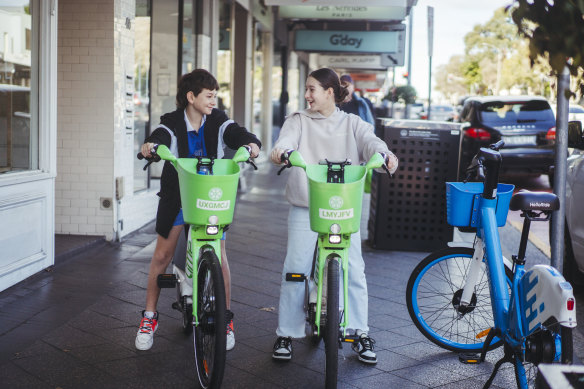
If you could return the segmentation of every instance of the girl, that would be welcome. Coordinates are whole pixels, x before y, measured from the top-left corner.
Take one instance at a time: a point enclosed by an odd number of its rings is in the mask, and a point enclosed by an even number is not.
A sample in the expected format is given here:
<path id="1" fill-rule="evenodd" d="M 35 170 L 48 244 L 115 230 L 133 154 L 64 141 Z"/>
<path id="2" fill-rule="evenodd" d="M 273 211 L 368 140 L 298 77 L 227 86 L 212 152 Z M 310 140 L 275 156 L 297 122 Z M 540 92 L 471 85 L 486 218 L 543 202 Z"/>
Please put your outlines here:
<path id="1" fill-rule="evenodd" d="M 286 149 L 294 149 L 300 152 L 307 164 L 316 164 L 320 159 L 363 161 L 368 160 L 376 151 L 386 155 L 386 164 L 392 174 L 397 168 L 398 160 L 388 149 L 386 144 L 374 135 L 372 125 L 362 120 L 357 116 L 340 111 L 335 105 L 343 102 L 348 94 L 347 88 L 341 85 L 338 75 L 331 69 L 323 68 L 312 72 L 307 79 L 305 97 L 310 108 L 292 114 L 286 120 L 271 154 L 272 161 L 276 164 L 281 164 L 280 157 Z M 303 307 L 304 291 L 304 283 L 285 282 L 285 274 L 290 272 L 310 275 L 314 246 L 305 242 L 316 242 L 317 234 L 310 230 L 308 203 L 308 191 L 306 174 L 301 168 L 291 169 L 286 189 L 286 196 L 291 205 L 288 220 L 288 242 L 280 293 L 278 327 L 276 332 L 278 337 L 274 345 L 273 358 L 283 360 L 290 360 L 292 352 L 291 339 L 305 337 L 305 316 Z M 349 256 L 349 326 L 359 337 L 359 341 L 353 347 L 362 362 L 375 364 L 377 359 L 373 349 L 373 341 L 368 335 L 368 296 L 361 247 L 360 232 L 352 235 Z"/>

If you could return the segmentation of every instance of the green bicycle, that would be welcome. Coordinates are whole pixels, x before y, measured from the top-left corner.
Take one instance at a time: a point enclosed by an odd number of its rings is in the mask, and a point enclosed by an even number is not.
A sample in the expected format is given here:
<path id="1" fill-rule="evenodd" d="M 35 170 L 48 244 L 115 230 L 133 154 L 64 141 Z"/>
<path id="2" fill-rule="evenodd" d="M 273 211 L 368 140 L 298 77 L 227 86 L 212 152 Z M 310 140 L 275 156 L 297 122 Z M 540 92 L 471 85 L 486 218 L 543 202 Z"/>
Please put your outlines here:
<path id="1" fill-rule="evenodd" d="M 351 234 L 356 233 L 360 228 L 362 197 L 367 173 L 373 169 L 383 167 L 389 172 L 385 165 L 387 158 L 378 153 L 374 154 L 365 166 L 352 166 L 350 160 L 338 161 L 323 160 L 317 165 L 307 165 L 298 151 L 290 150 L 282 154 L 280 159 L 287 164 L 278 171 L 278 175 L 285 169 L 294 166 L 304 169 L 308 177 L 310 229 L 318 233 L 313 262 L 312 271 L 309 277 L 302 273 L 286 273 L 286 281 L 295 282 L 305 282 L 305 302 L 304 307 L 312 341 L 315 345 L 324 337 L 325 351 L 325 388 L 336 388 L 338 371 L 338 351 L 343 342 L 355 343 L 358 339 L 357 335 L 347 335 L 348 315 L 348 285 L 349 251 Z M 341 270 L 343 290 L 343 310 L 339 306 L 339 288 Z"/>
<path id="2" fill-rule="evenodd" d="M 220 240 L 227 226 L 232 222 L 240 172 L 239 162 L 248 162 L 257 168 L 250 159 L 250 149 L 245 146 L 239 148 L 232 159 L 196 158 L 176 158 L 165 145 L 156 145 L 146 166 L 161 159 L 171 162 L 178 174 L 184 221 L 189 225 L 185 268 L 184 272 L 173 265 L 173 274 L 159 274 L 157 281 L 159 288 L 177 288 L 178 301 L 172 306 L 183 313 L 183 329 L 185 333 L 193 332 L 194 352 L 198 379 L 202 388 L 220 388 L 223 377 L 226 355 L 226 298 L 221 265 L 221 257 Z M 139 160 L 144 157 L 139 153 Z"/>

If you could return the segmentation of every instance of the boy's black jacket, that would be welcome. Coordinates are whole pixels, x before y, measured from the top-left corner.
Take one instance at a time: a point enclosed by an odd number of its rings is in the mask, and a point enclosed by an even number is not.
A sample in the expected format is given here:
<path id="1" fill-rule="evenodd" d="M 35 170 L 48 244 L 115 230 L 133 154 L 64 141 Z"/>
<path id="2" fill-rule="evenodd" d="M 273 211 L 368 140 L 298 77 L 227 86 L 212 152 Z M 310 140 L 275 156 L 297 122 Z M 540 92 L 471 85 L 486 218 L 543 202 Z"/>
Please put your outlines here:
<path id="1" fill-rule="evenodd" d="M 165 161 L 161 177 L 161 191 L 157 194 L 160 198 L 156 221 L 156 232 L 163 237 L 167 238 L 175 219 L 178 214 L 181 204 L 177 172 L 170 162 Z M 184 117 L 184 109 L 179 109 L 165 114 L 161 117 L 160 124 L 165 126 L 173 132 L 177 139 L 177 143 L 179 158 L 187 158 L 189 153 L 187 129 Z M 217 109 L 213 109 L 211 114 L 206 116 L 204 131 L 204 139 L 207 157 L 217 157 L 218 137 L 220 127 L 229 119 L 225 113 Z M 224 144 L 231 148 L 235 149 L 250 143 L 254 143 L 261 147 L 261 143 L 256 136 L 234 122 L 230 122 L 225 129 L 223 137 Z M 158 127 L 146 138 L 145 143 L 152 143 L 163 144 L 170 148 L 172 137 L 164 127 Z"/>

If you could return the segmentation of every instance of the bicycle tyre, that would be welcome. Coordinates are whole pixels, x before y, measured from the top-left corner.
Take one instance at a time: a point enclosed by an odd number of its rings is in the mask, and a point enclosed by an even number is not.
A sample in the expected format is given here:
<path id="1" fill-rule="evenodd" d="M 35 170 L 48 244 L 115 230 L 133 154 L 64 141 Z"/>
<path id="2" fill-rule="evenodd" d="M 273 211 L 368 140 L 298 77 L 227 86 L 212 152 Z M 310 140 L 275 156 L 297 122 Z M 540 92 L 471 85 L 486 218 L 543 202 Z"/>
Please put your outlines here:
<path id="1" fill-rule="evenodd" d="M 472 309 L 467 312 L 461 312 L 455 306 L 456 299 L 461 297 L 465 276 L 472 260 L 474 249 L 466 247 L 450 247 L 432 253 L 422 260 L 413 271 L 407 284 L 406 297 L 408 311 L 412 320 L 418 329 L 424 336 L 435 344 L 448 350 L 461 353 L 478 352 L 482 350 L 486 336 L 476 339 L 477 334 L 492 327 L 494 323 L 489 292 L 488 277 L 485 271 L 480 274 L 473 298 L 474 304 Z M 498 348 L 503 342 L 498 338 L 494 338 L 488 350 Z M 511 269 L 505 267 L 507 282 L 511 287 L 513 274 Z"/>
<path id="2" fill-rule="evenodd" d="M 226 310 L 226 299 L 223 278 L 219 261 L 214 251 L 205 251 L 199 261 L 197 274 L 198 280 L 197 308 L 199 324 L 194 326 L 193 337 L 197 374 L 200 384 L 203 389 L 220 387 L 223 377 L 226 358 L 226 320 L 225 316 Z"/>
<path id="3" fill-rule="evenodd" d="M 325 342 L 325 387 L 328 389 L 337 388 L 338 364 L 339 332 L 339 259 L 335 258 L 328 261 L 327 278 L 327 309 L 324 338 Z"/>
<path id="4" fill-rule="evenodd" d="M 560 347 L 560 352 L 558 353 L 556 348 L 555 356 L 553 361 L 545 361 L 525 362 L 522 359 L 515 356 L 514 370 L 517 386 L 518 388 L 522 388 L 520 377 L 520 371 L 523 370 L 526 380 L 525 384 L 528 389 L 534 389 L 536 385 L 539 363 L 546 363 L 570 365 L 573 363 L 573 339 L 572 328 L 567 327 L 556 324 L 547 328 L 546 328 L 556 339 L 556 347 L 559 342 Z M 520 369 L 519 365 L 523 365 L 523 369 Z M 559 341 L 557 339 L 559 336 Z"/>

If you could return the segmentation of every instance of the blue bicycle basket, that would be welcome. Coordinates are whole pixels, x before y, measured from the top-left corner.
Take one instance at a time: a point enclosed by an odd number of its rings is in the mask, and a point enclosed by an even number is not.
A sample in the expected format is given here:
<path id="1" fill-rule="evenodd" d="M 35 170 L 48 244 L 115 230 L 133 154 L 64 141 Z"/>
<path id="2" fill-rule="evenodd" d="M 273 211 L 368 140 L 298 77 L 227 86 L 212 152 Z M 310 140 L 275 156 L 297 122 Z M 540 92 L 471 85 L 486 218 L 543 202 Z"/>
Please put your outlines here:
<path id="1" fill-rule="evenodd" d="M 484 184 L 480 182 L 447 182 L 446 190 L 447 212 L 447 223 L 456 227 L 478 227 L 478 210 L 480 198 L 483 192 Z M 497 194 L 496 217 L 498 228 L 505 225 L 509 208 L 509 204 L 514 190 L 514 185 L 506 184 L 498 184 L 497 189 Z"/>

